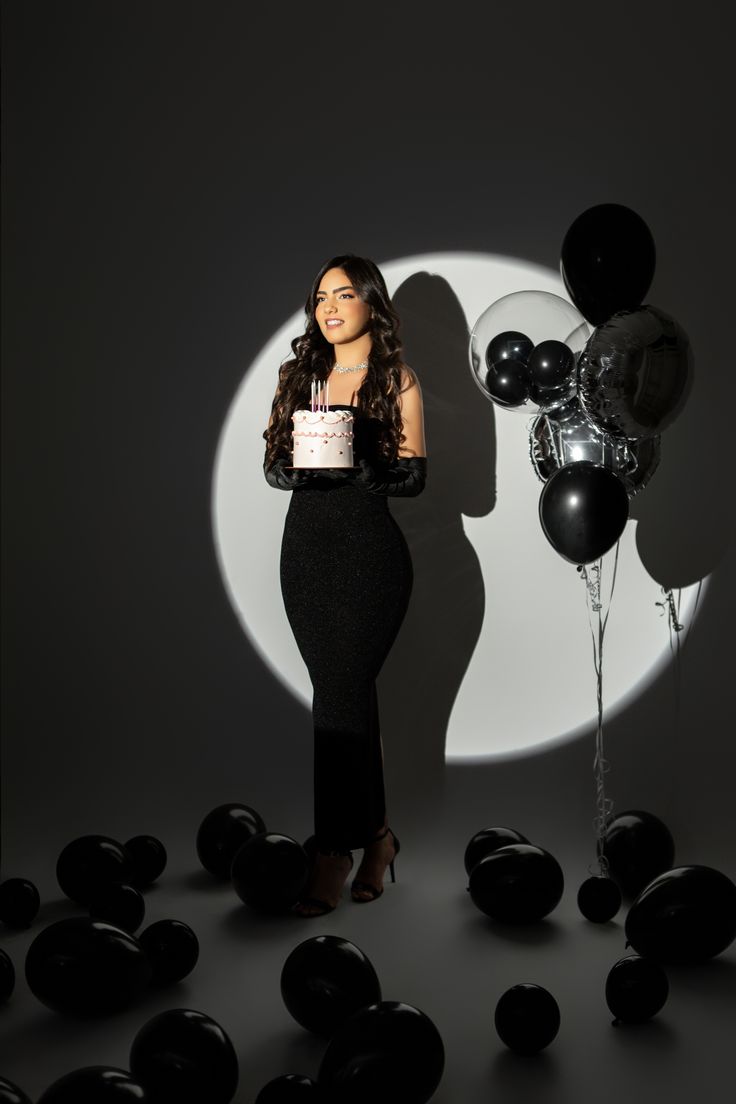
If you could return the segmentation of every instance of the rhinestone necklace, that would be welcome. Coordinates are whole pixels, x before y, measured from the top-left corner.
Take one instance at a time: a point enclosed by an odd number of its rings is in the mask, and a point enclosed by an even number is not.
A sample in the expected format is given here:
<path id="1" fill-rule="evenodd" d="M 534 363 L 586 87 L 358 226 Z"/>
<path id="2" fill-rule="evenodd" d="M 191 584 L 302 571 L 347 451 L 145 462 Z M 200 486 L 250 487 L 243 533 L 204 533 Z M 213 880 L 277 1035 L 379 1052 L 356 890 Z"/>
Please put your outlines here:
<path id="1" fill-rule="evenodd" d="M 354 372 L 367 368 L 369 364 L 369 360 L 365 360 L 364 362 L 352 367 L 338 365 L 336 361 L 332 369 L 337 373 Z"/>

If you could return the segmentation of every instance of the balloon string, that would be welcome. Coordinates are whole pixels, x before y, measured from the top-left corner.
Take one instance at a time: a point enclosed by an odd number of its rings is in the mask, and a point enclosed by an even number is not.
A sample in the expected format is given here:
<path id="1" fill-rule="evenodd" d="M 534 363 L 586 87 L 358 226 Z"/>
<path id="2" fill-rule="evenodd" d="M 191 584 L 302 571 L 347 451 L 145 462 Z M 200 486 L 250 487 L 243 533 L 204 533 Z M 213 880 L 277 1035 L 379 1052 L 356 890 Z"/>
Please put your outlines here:
<path id="1" fill-rule="evenodd" d="M 619 543 L 617 541 L 610 587 L 605 613 L 603 613 L 602 585 L 603 557 L 588 570 L 585 564 L 578 567 L 586 586 L 586 601 L 593 644 L 593 660 L 597 683 L 597 724 L 595 742 L 594 770 L 596 814 L 594 820 L 598 871 L 600 876 L 609 876 L 609 866 L 603 847 L 606 829 L 613 806 L 612 800 L 605 795 L 605 775 L 611 770 L 604 753 L 603 730 L 603 642 L 615 585 L 619 552 Z"/>
<path id="2" fill-rule="evenodd" d="M 662 615 L 667 615 L 670 651 L 673 659 L 674 711 L 675 715 L 674 722 L 675 737 L 679 736 L 682 680 L 681 641 L 680 635 L 685 627 L 680 621 L 681 589 L 677 589 L 677 598 L 675 599 L 672 588 L 662 587 L 663 600 L 654 604 L 660 607 Z M 696 613 L 702 589 L 702 579 L 698 584 L 695 601 L 689 626 L 685 632 L 684 641 L 688 638 Z"/>

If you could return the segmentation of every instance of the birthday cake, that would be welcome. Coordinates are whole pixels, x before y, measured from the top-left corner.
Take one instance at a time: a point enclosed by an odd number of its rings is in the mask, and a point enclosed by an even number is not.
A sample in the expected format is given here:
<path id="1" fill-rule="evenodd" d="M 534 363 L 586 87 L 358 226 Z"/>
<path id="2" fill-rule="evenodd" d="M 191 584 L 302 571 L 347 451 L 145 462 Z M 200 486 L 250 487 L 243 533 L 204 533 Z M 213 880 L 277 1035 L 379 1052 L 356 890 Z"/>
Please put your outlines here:
<path id="1" fill-rule="evenodd" d="M 302 410 L 295 411 L 292 417 L 293 423 L 293 466 L 297 468 L 326 468 L 353 467 L 353 414 L 346 410 Z"/>

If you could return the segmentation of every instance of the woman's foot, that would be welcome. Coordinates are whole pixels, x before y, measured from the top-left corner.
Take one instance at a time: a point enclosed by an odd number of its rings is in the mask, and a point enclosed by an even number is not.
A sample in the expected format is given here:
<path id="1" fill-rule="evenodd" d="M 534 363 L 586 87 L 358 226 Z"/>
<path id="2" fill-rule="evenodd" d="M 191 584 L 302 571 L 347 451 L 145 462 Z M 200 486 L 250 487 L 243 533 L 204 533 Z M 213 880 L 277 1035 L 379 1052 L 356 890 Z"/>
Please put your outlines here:
<path id="1" fill-rule="evenodd" d="M 351 895 L 354 901 L 365 902 L 374 900 L 382 894 L 385 871 L 388 866 L 392 866 L 392 878 L 394 877 L 393 862 L 399 850 L 399 843 L 391 829 L 386 827 L 381 835 L 366 846 L 363 858 L 351 888 Z"/>
<path id="2" fill-rule="evenodd" d="M 333 910 L 339 903 L 344 885 L 353 865 L 352 853 L 341 855 L 327 855 L 316 851 L 311 876 L 302 896 L 292 907 L 291 911 L 297 915 L 305 917 L 314 917 L 323 915 Z"/>

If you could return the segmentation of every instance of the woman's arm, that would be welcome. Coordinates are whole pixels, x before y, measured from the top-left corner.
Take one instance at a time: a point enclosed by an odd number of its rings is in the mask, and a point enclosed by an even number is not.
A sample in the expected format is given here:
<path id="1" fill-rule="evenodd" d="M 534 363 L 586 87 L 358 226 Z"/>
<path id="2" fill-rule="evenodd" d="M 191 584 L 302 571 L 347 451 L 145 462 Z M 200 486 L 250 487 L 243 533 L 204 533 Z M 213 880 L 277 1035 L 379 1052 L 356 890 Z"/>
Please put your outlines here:
<path id="1" fill-rule="evenodd" d="M 360 460 L 361 473 L 356 477 L 356 483 L 372 493 L 400 497 L 415 497 L 423 491 L 426 482 L 427 464 L 421 391 L 419 384 L 413 374 L 405 370 L 403 374 L 402 385 L 409 384 L 406 390 L 402 392 L 399 399 L 402 417 L 402 427 L 405 439 L 400 448 L 396 460 L 387 465 L 380 465 L 374 470 L 365 458 Z"/>
<path id="2" fill-rule="evenodd" d="M 399 457 L 409 456 L 426 457 L 426 447 L 421 389 L 418 380 L 404 369 L 402 384 L 411 383 L 406 390 L 402 390 L 399 400 L 405 439 L 399 450 Z"/>

